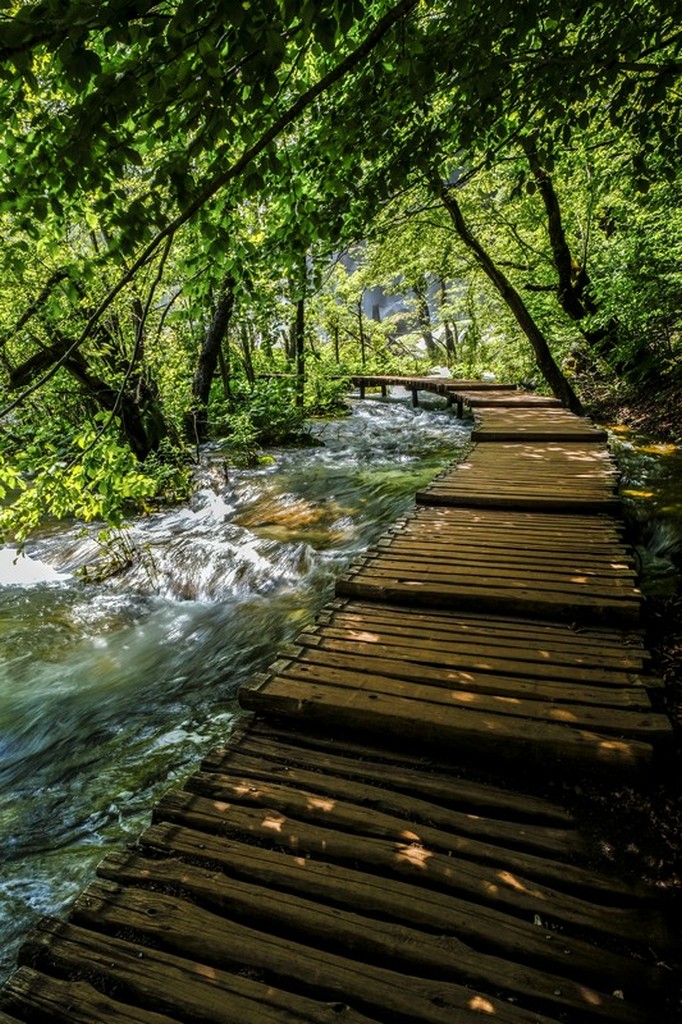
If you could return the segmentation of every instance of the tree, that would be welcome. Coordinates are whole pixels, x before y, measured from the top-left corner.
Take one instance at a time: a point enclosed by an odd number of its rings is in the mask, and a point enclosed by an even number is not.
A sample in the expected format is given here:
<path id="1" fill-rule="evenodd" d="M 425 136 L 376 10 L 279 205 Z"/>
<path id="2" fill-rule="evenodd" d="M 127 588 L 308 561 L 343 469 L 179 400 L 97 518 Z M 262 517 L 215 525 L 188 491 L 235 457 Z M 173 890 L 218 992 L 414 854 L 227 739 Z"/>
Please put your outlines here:
<path id="1" fill-rule="evenodd" d="M 66 372 L 79 371 L 81 385 L 141 455 L 156 445 L 147 420 L 157 407 L 171 427 L 187 414 L 192 388 L 204 435 L 228 303 L 220 288 L 229 277 L 242 312 L 257 309 L 258 325 L 239 321 L 242 363 L 257 357 L 259 339 L 279 332 L 260 323 L 269 302 L 256 300 L 253 284 L 272 260 L 273 293 L 310 252 L 319 261 L 368 236 L 397 199 L 417 198 L 434 163 L 455 173 L 469 253 L 459 261 L 477 279 L 485 266 L 523 320 L 528 337 L 551 339 L 539 363 L 566 400 L 577 406 L 557 375 L 559 346 L 545 325 L 584 336 L 601 354 L 609 343 L 616 372 L 627 372 L 648 354 L 627 343 L 607 279 L 611 242 L 590 252 L 576 247 L 571 226 L 572 206 L 561 177 L 587 132 L 611 149 L 614 134 L 628 139 L 630 152 L 619 157 L 629 193 L 644 206 L 647 187 L 675 180 L 679 147 L 679 1 L 632 0 L 626 15 L 605 0 L 572 8 L 547 0 L 495 7 L 476 1 L 463 6 L 451 0 L 332 0 L 300 5 L 287 0 L 207 1 L 106 0 L 17 2 L 0 19 L 0 210 L 10 234 L 4 255 L 17 279 L 43 264 L 21 309 L 0 295 L 0 307 L 13 307 L 14 323 L 29 315 L 11 341 L 0 323 L 0 358 L 7 383 L 20 366 L 33 381 L 4 404 L 6 413 L 32 398 L 39 404 Z M 507 257 L 470 208 L 471 182 L 516 166 L 522 154 L 535 197 L 509 194 L 508 224 L 525 217 L 518 239 L 527 234 L 531 199 L 545 218 L 532 235 L 537 257 L 520 261 L 543 278 L 520 285 Z M 417 287 L 425 337 L 436 341 L 424 286 L 454 281 L 446 259 L 426 260 L 424 247 L 397 272 Z M 356 314 L 353 327 L 343 314 L 330 323 L 340 357 L 345 324 L 371 359 L 373 325 Z M 444 308 L 440 314 L 446 346 L 452 355 L 454 317 Z M 498 219 L 504 215 L 481 194 L 481 208 Z M 136 430 L 130 403 L 138 411 L 147 440 Z M 30 329 L 41 320 L 45 334 L 37 341 Z M 669 275 L 668 301 L 672 314 L 676 294 Z M 155 281 L 158 300 L 145 305 Z M 674 353 L 674 328 L 666 328 Z"/>

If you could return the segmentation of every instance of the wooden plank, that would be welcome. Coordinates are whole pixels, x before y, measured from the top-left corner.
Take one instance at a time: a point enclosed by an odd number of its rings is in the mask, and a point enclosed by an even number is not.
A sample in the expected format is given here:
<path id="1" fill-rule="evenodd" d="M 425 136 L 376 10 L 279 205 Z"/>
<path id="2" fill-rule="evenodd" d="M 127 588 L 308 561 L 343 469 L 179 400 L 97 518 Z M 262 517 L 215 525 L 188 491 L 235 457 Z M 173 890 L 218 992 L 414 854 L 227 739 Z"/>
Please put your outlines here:
<path id="1" fill-rule="evenodd" d="M 408 750 L 402 750 L 397 754 L 380 743 L 368 745 L 344 738 L 342 744 L 336 739 L 298 731 L 292 726 L 273 725 L 256 718 L 240 746 L 249 747 L 255 744 L 261 756 L 287 761 L 300 759 L 318 770 L 328 770 L 340 775 L 352 775 L 359 770 L 361 778 L 391 785 L 406 792 L 423 796 L 467 812 L 489 813 L 499 820 L 575 828 L 575 819 L 564 807 L 547 799 L 463 777 L 448 766 L 448 771 L 430 759 L 418 758 Z M 213 770 L 211 763 L 214 757 L 220 758 L 222 750 L 217 750 L 203 765 L 204 770 Z"/>
<path id="2" fill-rule="evenodd" d="M 458 390 L 459 395 L 471 409 L 486 408 L 561 408 L 561 403 L 558 399 L 551 397 L 534 395 L 521 392 L 509 391 L 510 392 L 501 391 L 491 394 L 482 393 L 476 390 Z"/>
<path id="3" fill-rule="evenodd" d="M 489 618 L 465 611 L 427 610 L 417 607 L 370 603 L 338 598 L 328 603 L 320 614 L 320 621 L 348 621 L 355 625 L 385 623 L 400 629 L 444 632 L 450 635 L 460 632 L 464 637 L 475 636 L 490 640 L 491 644 L 499 642 L 539 646 L 544 657 L 569 646 L 572 650 L 578 645 L 600 664 L 599 654 L 603 653 L 609 660 L 624 657 L 621 667 L 638 667 L 640 658 L 648 659 L 648 654 L 643 647 L 641 632 L 598 628 L 568 626 L 560 623 L 509 617 Z M 630 664 L 633 658 L 637 660 L 637 665 Z"/>
<path id="4" fill-rule="evenodd" d="M 653 751 L 649 743 L 573 728 L 563 724 L 532 721 L 482 713 L 474 715 L 460 708 L 432 710 L 430 704 L 417 706 L 412 700 L 329 687 L 267 677 L 267 685 L 261 680 L 254 680 L 253 684 L 240 690 L 239 699 L 243 708 L 270 715 L 334 724 L 336 728 L 359 730 L 366 734 L 391 736 L 443 750 L 457 751 L 458 756 L 479 760 L 488 755 L 492 743 L 498 756 L 531 764 L 560 766 L 562 771 L 593 769 L 641 770 L 651 762 Z"/>
<path id="5" fill-rule="evenodd" d="M 39 972 L 28 967 L 22 967 L 9 978 L 0 995 L 4 1004 L 21 1015 L 21 1019 L 29 1024 L 46 1020 L 60 1024 L 177 1024 L 178 1018 L 120 1002 L 99 991 L 87 981 L 63 980 Z M 10 1017 L 0 1011 L 0 1024 L 16 1024 L 18 1018 Z"/>
<path id="6" fill-rule="evenodd" d="M 345 1024 L 372 1024 L 371 1020 L 346 1005 L 322 1003 L 318 1000 L 282 990 L 271 983 L 262 983 L 245 976 L 231 973 L 222 966 L 207 966 L 146 944 L 144 946 L 74 925 L 47 920 L 40 923 L 24 948 L 23 956 L 28 961 L 77 976 L 83 975 L 117 991 L 121 991 L 144 1007 L 175 1014 L 182 1024 L 267 1024 L 330 1024 L 339 1020 Z"/>
<path id="7" fill-rule="evenodd" d="M 475 410 L 475 428 L 472 434 L 472 441 L 538 441 L 546 439 L 556 441 L 605 441 L 608 436 L 606 431 L 596 427 L 563 409 L 542 409 L 486 408 Z"/>
<path id="8" fill-rule="evenodd" d="M 379 580 L 370 574 L 355 574 L 337 581 L 336 594 L 355 598 L 453 608 L 465 601 L 467 608 L 494 614 L 523 614 L 533 617 L 545 618 L 550 616 L 562 621 L 586 620 L 599 623 L 635 626 L 639 621 L 640 607 L 638 601 L 617 600 L 596 595 L 546 593 L 539 597 L 535 589 L 521 588 L 504 590 L 494 586 L 430 585 L 422 581 L 406 582 L 398 578 L 389 576 Z"/>
<path id="9" fill-rule="evenodd" d="M 471 560 L 458 557 L 458 553 L 429 560 L 420 557 L 405 546 L 394 544 L 361 557 L 352 566 L 384 566 L 387 570 L 426 573 L 432 578 L 439 575 L 446 577 L 454 575 L 478 577 L 481 569 L 492 569 L 498 581 L 510 580 L 515 583 L 521 573 L 527 581 L 537 581 L 539 587 L 545 582 L 551 583 L 557 579 L 570 578 L 571 582 L 580 583 L 587 587 L 619 587 L 638 592 L 634 585 L 635 573 L 626 568 L 617 568 L 611 563 L 605 563 L 601 566 L 582 567 L 566 560 L 542 566 L 529 560 L 525 565 L 522 553 L 499 561 L 485 552 Z"/>
<path id="10" fill-rule="evenodd" d="M 512 423 L 509 427 L 500 426 L 496 427 L 485 425 L 474 429 L 471 434 L 471 440 L 476 442 L 499 441 L 542 441 L 546 440 L 559 441 L 590 441 L 599 439 L 606 441 L 608 437 L 607 432 L 588 427 L 582 429 L 566 424 L 552 424 L 521 427 Z"/>
<path id="11" fill-rule="evenodd" d="M 516 997 L 529 997 L 546 1012 L 576 1010 L 587 1020 L 632 1020 L 633 1009 L 623 1003 L 557 975 L 511 963 L 501 958 L 478 953 L 453 936 L 435 936 L 411 926 L 370 917 L 362 902 L 349 909 L 347 893 L 343 901 L 345 907 L 332 906 L 316 892 L 314 901 L 292 894 L 278 886 L 257 884 L 243 878 L 235 880 L 218 871 L 206 871 L 174 859 L 152 861 L 134 854 L 110 855 L 100 866 L 99 874 L 121 886 L 146 887 L 153 876 L 154 888 L 179 895 L 212 911 L 266 929 L 290 936 L 305 936 L 306 946 L 333 950 L 366 963 L 386 963 L 409 974 L 442 974 L 458 984 L 478 986 L 487 994 L 493 991 Z M 635 1011 L 635 1019 L 641 1019 L 641 1011 Z"/>
<path id="12" fill-rule="evenodd" d="M 608 941 L 623 940 L 630 944 L 672 946 L 663 921 L 649 908 L 640 905 L 635 909 L 609 906 L 559 891 L 556 887 L 537 882 L 516 871 L 481 865 L 444 851 L 434 849 L 420 841 L 415 830 L 407 827 L 399 839 L 393 840 L 381 836 L 352 833 L 335 828 L 327 811 L 327 819 L 319 806 L 297 807 L 298 816 L 291 816 L 278 805 L 258 804 L 255 797 L 251 805 L 218 797 L 220 786 L 213 775 L 203 794 L 173 791 L 161 801 L 156 813 L 156 819 L 194 829 L 270 843 L 301 856 L 308 854 L 345 865 L 365 864 L 369 869 L 437 890 L 441 893 L 527 921 L 533 921 L 536 915 L 549 926 L 565 929 L 567 934 L 590 934 Z M 294 799 L 289 792 L 285 797 L 290 804 Z"/>
<path id="13" fill-rule="evenodd" d="M 543 508 L 549 511 L 558 511 L 569 512 L 575 509 L 582 511 L 588 510 L 594 512 L 605 511 L 617 513 L 620 507 L 619 499 L 607 496 L 582 496 L 573 495 L 563 499 L 559 493 L 554 497 L 539 493 L 520 494 L 518 490 L 508 495 L 491 487 L 487 494 L 478 489 L 469 494 L 459 488 L 450 493 L 434 488 L 418 491 L 415 496 L 418 504 L 422 504 L 463 507 L 510 509 Z"/>
<path id="14" fill-rule="evenodd" d="M 334 659 L 314 650 L 309 657 L 291 660 L 290 665 L 277 667 L 280 678 L 402 697 L 443 708 L 460 707 L 475 713 L 481 712 L 546 721 L 555 721 L 580 728 L 586 728 L 617 735 L 637 736 L 650 742 L 668 740 L 672 734 L 668 717 L 653 714 L 646 689 L 632 690 L 567 688 L 558 683 L 554 689 L 512 678 L 478 675 L 468 678 L 468 673 L 431 670 L 425 666 L 414 666 L 411 672 L 402 662 L 391 662 L 386 669 L 378 658 L 376 666 L 366 664 L 361 657 L 351 660 L 344 656 Z"/>
<path id="15" fill-rule="evenodd" d="M 608 987 L 621 987 L 626 977 L 631 993 L 655 992 L 660 985 L 660 975 L 641 960 L 630 961 L 620 954 L 597 947 L 578 938 L 553 932 L 532 922 L 518 919 L 478 903 L 468 903 L 450 894 L 432 890 L 416 881 L 412 884 L 377 873 L 375 861 L 370 874 L 361 863 L 351 867 L 311 857 L 309 849 L 290 853 L 247 844 L 232 837 L 217 836 L 180 825 L 160 823 L 150 827 L 140 838 L 141 845 L 157 856 L 179 856 L 211 870 L 218 867 L 229 875 L 252 880 L 350 909 L 358 908 L 383 920 L 396 921 L 440 935 L 455 938 L 479 953 L 496 956 L 515 963 L 536 966 L 572 979 Z"/>
<path id="16" fill-rule="evenodd" d="M 396 563 L 389 559 L 377 557 L 363 565 L 353 566 L 343 579 L 379 586 L 402 587 L 408 597 L 411 588 L 425 588 L 434 595 L 460 593 L 466 597 L 470 591 L 475 598 L 478 593 L 492 593 L 504 599 L 525 604 L 526 595 L 531 597 L 536 606 L 550 605 L 575 605 L 603 607 L 607 604 L 615 610 L 622 606 L 626 616 L 633 610 L 633 619 L 637 620 L 640 606 L 639 591 L 624 580 L 599 577 L 572 576 L 568 573 L 548 574 L 544 577 L 526 573 L 510 577 L 496 574 L 495 564 L 480 568 L 478 572 L 456 568 L 449 569 L 424 568 L 418 565 Z M 337 588 L 340 593 L 347 593 L 347 589 Z"/>
<path id="17" fill-rule="evenodd" d="M 283 783 L 298 790 L 302 789 L 346 802 L 357 803 L 362 809 L 367 805 L 389 816 L 403 816 L 409 820 L 481 841 L 486 845 L 479 847 L 475 844 L 464 844 L 457 849 L 479 860 L 500 860 L 500 851 L 488 849 L 488 844 L 505 846 L 506 850 L 517 848 L 567 861 L 586 848 L 583 840 L 574 830 L 537 826 L 521 825 L 463 813 L 421 798 L 374 785 L 357 775 L 349 779 L 310 769 L 305 766 L 279 765 L 257 754 L 247 753 L 251 748 L 242 744 L 238 749 L 225 752 L 219 764 L 214 762 L 211 771 L 223 778 L 238 776 L 254 780 L 259 784 Z M 579 887 L 589 883 L 579 871 L 574 877 L 569 870 L 569 883 L 572 879 Z M 561 878 L 553 863 L 549 870 L 552 877 Z M 521 862 L 529 869 L 530 862 L 525 858 Z M 358 816 L 364 821 L 365 813 L 363 809 Z M 200 780 L 206 778 L 203 770 L 199 776 Z M 200 781 L 196 789 L 202 791 Z M 538 862 L 538 871 L 544 866 Z M 591 873 L 590 882 L 595 878 Z"/>
<path id="18" fill-rule="evenodd" d="M 457 532 L 463 528 L 478 532 L 486 531 L 493 535 L 510 532 L 518 538 L 536 537 L 537 542 L 547 544 L 556 541 L 590 544 L 595 547 L 610 549 L 622 545 L 623 527 L 615 520 L 605 522 L 602 515 L 592 513 L 586 522 L 581 515 L 562 516 L 558 513 L 542 513 L 538 515 L 521 510 L 467 509 L 454 509 L 425 506 L 419 506 L 403 525 L 402 530 L 418 529 L 426 523 L 442 534 Z M 399 532 L 394 528 L 390 533 Z"/>
<path id="19" fill-rule="evenodd" d="M 618 571 L 621 575 L 635 580 L 634 560 L 615 544 L 610 550 L 582 553 L 574 544 L 573 549 L 557 550 L 555 546 L 530 549 L 525 544 L 501 539 L 496 542 L 487 541 L 485 548 L 466 537 L 461 537 L 456 540 L 457 565 L 478 565 L 503 562 L 506 568 L 550 569 L 560 567 L 572 572 L 605 570 Z M 381 539 L 363 555 L 365 559 L 373 554 L 391 553 L 392 557 L 412 557 L 429 564 L 438 564 L 445 554 L 443 541 L 431 540 L 419 534 L 398 534 Z"/>
<path id="20" fill-rule="evenodd" d="M 263 770 L 246 772 L 257 784 L 240 775 L 229 760 L 224 771 L 210 776 L 203 771 L 191 777 L 186 784 L 201 796 L 211 795 L 249 805 L 268 805 L 293 814 L 299 820 L 323 820 L 331 827 L 352 828 L 356 835 L 388 837 L 400 841 L 409 833 L 413 841 L 427 843 L 435 849 L 471 859 L 480 864 L 503 864 L 536 880 L 548 881 L 569 893 L 589 893 L 611 901 L 618 895 L 631 904 L 635 889 L 618 885 L 576 865 L 553 859 L 562 852 L 576 854 L 583 846 L 578 838 L 567 839 L 562 847 L 559 829 L 509 827 L 490 821 L 476 829 L 464 827 L 460 817 L 417 800 L 412 811 L 400 795 L 355 782 L 290 768 L 283 772 L 285 779 L 270 779 Z M 509 847 L 523 847 L 523 853 Z M 318 795 L 326 797 L 328 801 L 317 799 Z M 499 844 L 507 844 L 503 852 Z"/>
<path id="21" fill-rule="evenodd" d="M 90 923 L 94 918 L 99 928 L 130 928 L 150 942 L 158 943 L 177 956 L 187 956 L 201 964 L 215 966 L 230 963 L 261 971 L 284 986 L 301 988 L 326 1001 L 352 999 L 356 1009 L 367 1014 L 398 1015 L 427 1024 L 449 1024 L 461 1014 L 463 1020 L 476 1018 L 469 1011 L 476 992 L 453 983 L 405 974 L 349 958 L 278 935 L 273 930 L 262 932 L 227 915 L 224 905 L 221 917 L 178 897 L 120 886 L 114 883 L 98 882 L 91 885 L 76 905 L 77 918 Z M 501 1000 L 486 996 L 496 1019 L 508 1024 L 551 1024 L 545 1016 L 536 1016 Z M 340 930 L 343 925 L 343 912 L 328 910 L 328 919 L 337 918 Z"/>
<path id="22" fill-rule="evenodd" d="M 419 628 L 407 622 L 374 621 L 336 613 L 331 624 L 310 626 L 297 636 L 298 645 L 315 645 L 315 638 L 325 639 L 345 639 L 368 650 L 376 643 L 404 649 L 401 655 L 409 661 L 411 652 L 427 663 L 432 652 L 443 658 L 449 658 L 452 667 L 506 672 L 552 679 L 575 680 L 579 668 L 581 680 L 599 685 L 638 685 L 642 681 L 636 670 L 642 668 L 642 659 L 637 657 L 598 657 L 582 645 L 580 635 L 567 636 L 563 647 L 558 646 L 551 652 L 540 644 L 530 645 L 528 639 L 491 636 L 483 627 L 482 635 L 464 631 L 454 636 L 448 629 Z"/>

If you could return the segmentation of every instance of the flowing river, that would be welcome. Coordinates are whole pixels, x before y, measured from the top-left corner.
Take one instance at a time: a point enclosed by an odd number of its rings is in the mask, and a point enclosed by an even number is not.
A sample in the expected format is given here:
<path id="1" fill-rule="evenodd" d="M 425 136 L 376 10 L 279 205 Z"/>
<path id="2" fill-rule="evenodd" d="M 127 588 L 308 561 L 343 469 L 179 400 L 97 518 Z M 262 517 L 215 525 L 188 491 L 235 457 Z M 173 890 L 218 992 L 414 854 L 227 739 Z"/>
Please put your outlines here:
<path id="1" fill-rule="evenodd" d="M 151 805 L 171 783 L 178 782 L 211 746 L 225 739 L 239 714 L 235 696 L 240 683 L 272 661 L 278 647 L 308 623 L 332 592 L 334 581 L 352 557 L 372 543 L 388 524 L 410 508 L 415 491 L 467 445 L 469 429 L 440 407 L 413 409 L 404 401 L 368 399 L 355 404 L 349 418 L 312 425 L 319 447 L 279 451 L 268 466 L 226 473 L 219 451 L 207 449 L 190 505 L 134 521 L 109 554 L 101 555 L 96 529 L 60 524 L 29 543 L 26 559 L 0 548 L 0 976 L 8 974 L 26 931 L 41 914 L 58 912 L 93 876 L 96 863 L 107 851 L 132 839 L 148 822 Z M 82 566 L 104 565 L 113 558 L 120 571 L 101 582 L 83 578 Z"/>

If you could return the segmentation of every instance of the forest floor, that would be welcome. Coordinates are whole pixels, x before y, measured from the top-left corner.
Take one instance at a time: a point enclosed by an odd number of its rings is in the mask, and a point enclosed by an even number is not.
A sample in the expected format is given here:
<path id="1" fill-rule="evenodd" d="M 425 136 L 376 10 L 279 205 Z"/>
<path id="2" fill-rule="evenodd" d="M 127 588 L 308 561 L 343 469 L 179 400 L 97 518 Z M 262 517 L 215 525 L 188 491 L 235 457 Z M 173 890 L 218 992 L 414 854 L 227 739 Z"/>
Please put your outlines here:
<path id="1" fill-rule="evenodd" d="M 613 384 L 593 378 L 580 378 L 580 392 L 589 416 L 596 421 L 610 425 L 623 424 L 658 441 L 682 444 L 682 396 L 679 384 L 669 383 L 654 387 L 638 387 L 621 384 L 614 388 Z"/>

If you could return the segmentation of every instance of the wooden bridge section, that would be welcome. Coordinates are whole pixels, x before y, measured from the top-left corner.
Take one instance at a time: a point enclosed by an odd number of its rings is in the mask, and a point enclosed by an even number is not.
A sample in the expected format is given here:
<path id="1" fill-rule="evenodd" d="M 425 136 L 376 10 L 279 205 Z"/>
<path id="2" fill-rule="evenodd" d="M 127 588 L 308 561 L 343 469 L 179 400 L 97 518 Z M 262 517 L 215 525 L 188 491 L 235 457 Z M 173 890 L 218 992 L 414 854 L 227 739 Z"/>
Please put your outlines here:
<path id="1" fill-rule="evenodd" d="M 170 792 L 155 809 L 153 823 L 129 850 L 108 856 L 66 920 L 44 919 L 21 951 L 21 966 L 0 993 L 0 1023 L 225 1024 L 470 1024 L 649 1023 L 674 1019 L 668 995 L 676 974 L 657 965 L 676 954 L 661 906 L 643 886 L 627 884 L 601 869 L 594 841 L 565 806 L 519 790 L 524 771 L 547 777 L 644 772 L 670 741 L 670 722 L 651 707 L 656 687 L 637 626 L 640 600 L 631 559 L 614 513 L 616 476 L 598 432 L 544 400 L 465 382 L 447 382 L 446 397 L 473 409 L 479 439 L 465 462 L 448 470 L 419 494 L 415 512 L 397 524 L 339 580 L 336 597 L 261 676 L 240 692 L 241 705 L 254 713 L 181 789 Z M 485 438 L 515 424 L 515 440 Z M 366 387 L 396 380 L 362 378 Z M 420 389 L 422 381 L 412 377 L 400 385 Z"/>

